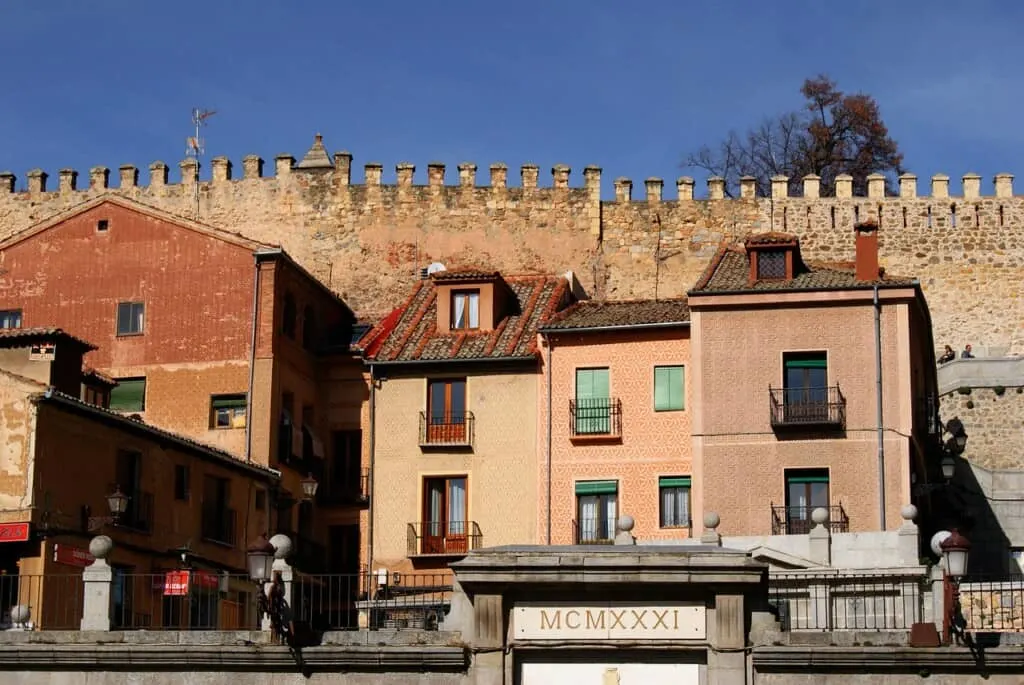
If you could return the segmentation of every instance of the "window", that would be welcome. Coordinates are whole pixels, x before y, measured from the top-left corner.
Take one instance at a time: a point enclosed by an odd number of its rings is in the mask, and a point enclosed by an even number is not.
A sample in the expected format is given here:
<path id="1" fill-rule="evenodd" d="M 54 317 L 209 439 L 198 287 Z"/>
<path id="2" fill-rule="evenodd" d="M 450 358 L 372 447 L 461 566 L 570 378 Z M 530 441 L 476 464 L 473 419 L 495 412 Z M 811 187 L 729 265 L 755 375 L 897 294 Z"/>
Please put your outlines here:
<path id="1" fill-rule="evenodd" d="M 225 478 L 206 476 L 203 481 L 203 494 L 201 524 L 201 535 L 205 539 L 229 545 L 235 544 L 235 512 L 229 508 L 229 481 Z"/>
<path id="2" fill-rule="evenodd" d="M 576 369 L 574 417 L 576 434 L 609 434 L 611 430 L 611 401 L 609 393 L 609 368 L 604 368 Z"/>
<path id="3" fill-rule="evenodd" d="M 286 464 L 290 462 L 294 453 L 294 423 L 293 419 L 294 405 L 294 395 L 290 392 L 284 392 L 282 395 L 282 401 L 280 412 L 278 430 L 278 461 Z"/>
<path id="4" fill-rule="evenodd" d="M 143 376 L 138 378 L 125 378 L 117 379 L 118 385 L 112 388 L 110 394 L 110 409 L 114 411 L 129 412 L 141 412 L 145 411 L 146 380 Z"/>
<path id="5" fill-rule="evenodd" d="M 575 523 L 575 544 L 603 543 L 611 541 L 614 537 L 616 527 L 618 482 L 611 480 L 605 481 L 582 481 L 576 483 L 575 490 L 577 501 L 577 519 Z"/>
<path id="6" fill-rule="evenodd" d="M 132 450 L 118 450 L 116 457 L 114 486 L 120 489 L 128 498 L 125 510 L 118 518 L 117 524 L 141 531 L 149 531 L 149 525 L 151 521 L 152 507 L 151 495 L 145 495 L 141 490 L 141 478 L 142 454 Z"/>
<path id="7" fill-rule="evenodd" d="M 267 507 L 267 492 L 261 488 L 255 491 L 254 504 L 254 508 L 258 511 L 265 511 Z"/>
<path id="8" fill-rule="evenodd" d="M 761 250 L 756 253 L 757 267 L 757 278 L 760 279 L 772 280 L 785 279 L 787 275 L 786 265 L 787 255 L 785 250 Z"/>
<path id="9" fill-rule="evenodd" d="M 22 311 L 18 309 L 16 310 L 8 310 L 0 311 L 0 329 L 18 329 L 22 327 Z"/>
<path id="10" fill-rule="evenodd" d="M 181 501 L 188 501 L 190 497 L 190 468 L 186 465 L 175 465 L 174 470 L 174 499 Z"/>
<path id="11" fill-rule="evenodd" d="M 457 442 L 466 438 L 466 378 L 457 379 L 440 379 L 428 381 L 428 406 L 427 410 L 428 422 L 427 442 Z"/>
<path id="12" fill-rule="evenodd" d="M 813 510 L 820 507 L 829 508 L 830 504 L 829 485 L 829 474 L 827 469 L 790 469 L 785 471 L 786 489 L 786 528 L 788 534 L 803 534 L 808 532 L 812 526 L 811 517 Z"/>
<path id="13" fill-rule="evenodd" d="M 676 411 L 684 409 L 684 366 L 656 366 L 654 370 L 654 411 Z"/>
<path id="14" fill-rule="evenodd" d="M 428 478 L 424 480 L 424 512 L 421 554 L 464 553 L 468 551 L 467 536 L 467 478 L 463 476 Z"/>
<path id="15" fill-rule="evenodd" d="M 303 319 L 302 344 L 305 349 L 310 351 L 314 351 L 318 348 L 317 331 L 317 325 L 315 312 L 312 306 L 307 306 L 304 308 Z"/>
<path id="16" fill-rule="evenodd" d="M 101 219 L 97 221 L 96 230 L 99 232 L 106 232 L 109 227 L 109 221 L 106 219 Z"/>
<path id="17" fill-rule="evenodd" d="M 786 421 L 804 421 L 817 418 L 827 418 L 829 409 L 828 396 L 827 356 L 825 352 L 793 352 L 784 354 L 784 407 Z"/>
<path id="18" fill-rule="evenodd" d="M 357 429 L 332 432 L 332 451 L 328 477 L 326 487 L 328 497 L 357 497 L 364 496 L 362 480 L 362 430 Z"/>
<path id="19" fill-rule="evenodd" d="M 690 501 L 691 477 L 659 477 L 660 527 L 665 528 L 687 527 L 691 526 L 690 511 Z"/>
<path id="20" fill-rule="evenodd" d="M 246 424 L 246 411 L 247 403 L 245 394 L 234 394 L 230 395 L 215 395 L 211 397 L 211 414 L 210 427 L 214 429 L 225 429 L 244 428 Z"/>
<path id="21" fill-rule="evenodd" d="M 479 290 L 471 291 L 456 291 L 452 292 L 451 313 L 451 329 L 456 330 L 479 329 Z"/>
<path id="22" fill-rule="evenodd" d="M 143 333 L 144 321 L 144 304 L 140 302 L 120 302 L 117 308 L 117 336 L 139 335 Z"/>
<path id="23" fill-rule="evenodd" d="M 283 305 L 282 322 L 282 332 L 288 337 L 294 339 L 296 332 L 296 322 L 297 312 L 295 298 L 291 293 L 285 293 Z"/>

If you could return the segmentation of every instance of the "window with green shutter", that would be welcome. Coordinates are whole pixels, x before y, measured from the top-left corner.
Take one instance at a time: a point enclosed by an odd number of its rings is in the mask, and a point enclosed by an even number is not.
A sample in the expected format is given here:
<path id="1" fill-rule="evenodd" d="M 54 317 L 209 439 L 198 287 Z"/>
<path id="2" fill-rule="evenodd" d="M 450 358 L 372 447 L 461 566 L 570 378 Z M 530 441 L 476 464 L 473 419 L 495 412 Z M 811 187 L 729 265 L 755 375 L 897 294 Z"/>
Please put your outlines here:
<path id="1" fill-rule="evenodd" d="M 674 528 L 687 527 L 691 526 L 690 502 L 691 480 L 690 476 L 670 476 L 658 478 L 660 514 L 659 519 L 661 528 Z"/>
<path id="2" fill-rule="evenodd" d="M 579 435 L 599 435 L 611 433 L 611 408 L 609 368 L 576 369 L 576 381 L 574 407 L 575 433 Z"/>
<path id="3" fill-rule="evenodd" d="M 684 366 L 656 366 L 654 370 L 654 411 L 676 411 L 684 409 Z"/>
<path id="4" fill-rule="evenodd" d="M 127 412 L 141 412 L 145 411 L 146 380 L 143 376 L 139 378 L 125 378 L 117 379 L 118 385 L 112 388 L 110 392 L 110 403 L 109 408 L 114 411 Z"/>
<path id="5" fill-rule="evenodd" d="M 246 415 L 247 403 L 245 394 L 235 394 L 231 395 L 215 395 L 211 397 L 211 412 L 210 427 L 215 429 L 220 428 L 244 428 L 246 424 Z"/>

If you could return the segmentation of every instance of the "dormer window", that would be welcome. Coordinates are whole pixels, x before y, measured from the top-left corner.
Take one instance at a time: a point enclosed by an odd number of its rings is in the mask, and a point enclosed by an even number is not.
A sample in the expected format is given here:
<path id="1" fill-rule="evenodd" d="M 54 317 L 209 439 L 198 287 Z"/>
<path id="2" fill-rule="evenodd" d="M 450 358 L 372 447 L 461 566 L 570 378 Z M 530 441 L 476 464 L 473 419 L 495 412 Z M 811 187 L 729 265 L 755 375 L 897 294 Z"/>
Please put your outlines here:
<path id="1" fill-rule="evenodd" d="M 759 280 L 782 280 L 787 278 L 787 257 L 786 250 L 759 250 L 757 254 L 756 278 Z"/>
<path id="2" fill-rule="evenodd" d="M 480 290 L 458 290 L 452 292 L 451 313 L 451 330 L 474 330 L 480 328 Z"/>

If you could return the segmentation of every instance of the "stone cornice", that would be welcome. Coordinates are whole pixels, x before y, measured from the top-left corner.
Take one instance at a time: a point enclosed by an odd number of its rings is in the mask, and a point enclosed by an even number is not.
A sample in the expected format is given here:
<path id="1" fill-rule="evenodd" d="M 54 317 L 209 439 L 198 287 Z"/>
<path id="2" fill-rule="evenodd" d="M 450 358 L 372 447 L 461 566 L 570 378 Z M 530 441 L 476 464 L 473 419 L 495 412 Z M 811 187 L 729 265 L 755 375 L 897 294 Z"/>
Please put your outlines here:
<path id="1" fill-rule="evenodd" d="M 301 651 L 301 666 L 287 647 L 274 645 L 171 645 L 117 644 L 24 644 L 0 644 L 0 671 L 46 670 L 51 671 L 73 670 L 132 671 L 223 670 L 255 672 L 312 670 L 356 669 L 366 671 L 461 672 L 468 668 L 469 658 L 466 648 L 455 646 L 368 646 L 331 645 L 306 648 Z"/>
<path id="2" fill-rule="evenodd" d="M 920 672 L 948 673 L 953 672 L 985 672 L 1013 670 L 1018 673 L 1024 666 L 1024 656 L 1019 648 L 993 648 L 984 650 L 984 667 L 980 666 L 976 658 L 967 648 L 953 647 L 927 648 L 847 646 L 767 646 L 754 649 L 752 655 L 754 669 L 763 672 L 822 672 L 855 671 L 874 674 Z"/>

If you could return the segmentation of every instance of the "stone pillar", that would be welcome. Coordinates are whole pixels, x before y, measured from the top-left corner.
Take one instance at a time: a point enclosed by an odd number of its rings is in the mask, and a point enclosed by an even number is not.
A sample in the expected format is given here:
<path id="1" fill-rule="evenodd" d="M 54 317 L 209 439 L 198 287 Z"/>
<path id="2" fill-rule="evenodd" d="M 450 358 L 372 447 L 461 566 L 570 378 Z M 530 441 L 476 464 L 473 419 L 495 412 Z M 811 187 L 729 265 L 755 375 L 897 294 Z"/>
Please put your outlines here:
<path id="1" fill-rule="evenodd" d="M 742 685 L 747 683 L 747 660 L 745 650 L 747 643 L 745 607 L 743 594 L 717 594 L 715 598 L 714 625 L 710 627 L 709 641 L 712 647 L 708 652 L 707 677 L 707 685 Z"/>
<path id="2" fill-rule="evenodd" d="M 631 202 L 632 182 L 630 179 L 623 177 L 618 177 L 614 182 L 615 193 L 616 201 L 621 202 Z"/>
<path id="3" fill-rule="evenodd" d="M 16 178 L 15 174 L 9 171 L 0 172 L 0 193 L 13 193 L 15 188 Z"/>
<path id="4" fill-rule="evenodd" d="M 602 229 L 601 220 L 601 179 L 602 169 L 594 165 L 588 165 L 583 169 L 584 183 L 588 196 L 588 205 L 587 209 L 591 236 L 600 237 Z"/>
<path id="5" fill-rule="evenodd" d="M 740 195 L 741 199 L 753 199 L 756 197 L 757 187 L 757 181 L 755 177 L 751 176 L 743 176 L 739 179 L 740 189 Z"/>
<path id="6" fill-rule="evenodd" d="M 77 190 L 77 180 L 78 172 L 73 169 L 65 168 L 59 170 L 59 176 L 58 189 L 61 194 L 67 194 Z"/>
<path id="7" fill-rule="evenodd" d="M 80 628 L 82 630 L 110 631 L 111 589 L 113 570 L 105 560 L 114 546 L 109 536 L 100 535 L 90 540 L 89 551 L 95 560 L 83 570 L 83 611 Z"/>
<path id="8" fill-rule="evenodd" d="M 465 162 L 458 165 L 459 179 L 460 186 L 464 188 L 471 188 L 475 186 L 476 178 L 477 165 L 469 162 Z"/>
<path id="9" fill-rule="evenodd" d="M 556 164 L 552 169 L 553 187 L 556 188 L 563 189 L 568 188 L 571 170 L 569 166 L 562 164 Z"/>
<path id="10" fill-rule="evenodd" d="M 264 160 L 259 156 L 255 154 L 250 154 L 243 157 L 243 179 L 247 180 L 252 179 L 261 179 L 263 172 Z"/>
<path id="11" fill-rule="evenodd" d="M 169 168 L 167 164 L 161 161 L 155 161 L 149 166 L 150 174 L 150 187 L 161 188 L 167 185 Z"/>
<path id="12" fill-rule="evenodd" d="M 703 519 L 704 531 L 701 536 L 701 543 L 707 545 L 722 546 L 722 541 L 721 536 L 716 532 L 720 524 L 720 517 L 715 511 L 709 511 L 704 514 Z"/>
<path id="13" fill-rule="evenodd" d="M 919 511 L 913 504 L 907 504 L 901 510 L 901 515 L 903 522 L 897 533 L 898 539 L 898 556 L 902 566 L 918 566 L 920 561 L 919 548 L 919 530 L 914 521 Z"/>
<path id="14" fill-rule="evenodd" d="M 628 515 L 623 515 L 616 521 L 616 533 L 613 542 L 614 545 L 636 545 L 636 539 L 631 533 L 635 524 L 634 518 Z"/>
<path id="15" fill-rule="evenodd" d="M 365 185 L 379 187 L 381 183 L 383 165 L 381 163 L 371 162 L 364 165 Z"/>
<path id="16" fill-rule="evenodd" d="M 776 175 L 771 178 L 771 188 L 772 198 L 777 199 L 784 199 L 788 197 L 788 177 L 783 175 Z"/>
<path id="17" fill-rule="evenodd" d="M 279 178 L 290 176 L 292 170 L 295 164 L 295 160 L 293 156 L 289 154 L 278 154 L 275 158 L 275 175 Z"/>
<path id="18" fill-rule="evenodd" d="M 725 178 L 715 176 L 707 179 L 708 192 L 709 199 L 714 200 L 720 200 L 724 199 L 725 193 Z"/>
<path id="19" fill-rule="evenodd" d="M 133 165 L 122 165 L 119 169 L 119 186 L 121 189 L 132 188 L 136 187 L 138 183 L 138 169 Z"/>
<path id="20" fill-rule="evenodd" d="M 110 172 L 109 168 L 101 166 L 95 166 L 90 169 L 90 190 L 104 190 L 108 188 L 109 182 L 109 176 Z"/>
<path id="21" fill-rule="evenodd" d="M 347 151 L 342 151 L 334 154 L 334 165 L 337 182 L 339 186 L 347 186 L 351 184 L 351 166 L 353 155 Z"/>
<path id="22" fill-rule="evenodd" d="M 30 194 L 40 194 L 46 191 L 46 182 L 48 178 L 48 174 L 41 169 L 37 169 L 30 170 L 27 175 L 28 181 L 28 189 Z"/>
<path id="23" fill-rule="evenodd" d="M 885 196 L 885 175 L 878 173 L 872 173 L 867 176 L 867 194 L 870 199 L 883 199 Z"/>
<path id="24" fill-rule="evenodd" d="M 978 199 L 980 195 L 981 176 L 975 173 L 967 173 L 962 178 L 963 195 L 965 199 Z"/>
<path id="25" fill-rule="evenodd" d="M 502 594 L 478 594 L 473 597 L 474 620 L 469 643 L 476 652 L 473 667 L 475 677 L 473 681 L 479 685 L 499 685 L 505 682 L 505 651 L 504 647 L 505 629 L 505 616 Z"/>
<path id="26" fill-rule="evenodd" d="M 192 186 L 198 183 L 200 164 L 195 158 L 188 158 L 179 162 L 179 166 L 181 173 L 181 182 L 183 186 Z"/>
<path id="27" fill-rule="evenodd" d="M 413 185 L 415 166 L 411 163 L 403 162 L 396 165 L 396 170 L 397 186 L 400 188 L 408 188 Z"/>
<path id="28" fill-rule="evenodd" d="M 917 195 L 917 176 L 910 173 L 905 173 L 899 176 L 899 190 L 901 198 L 915 198 Z"/>
<path id="29" fill-rule="evenodd" d="M 679 201 L 690 201 L 694 199 L 694 192 L 695 182 L 693 178 L 685 176 L 677 179 L 677 197 Z"/>
<path id="30" fill-rule="evenodd" d="M 994 176 L 995 197 L 1005 198 L 1009 198 L 1013 196 L 1013 183 L 1014 175 L 1007 173 L 1001 173 Z"/>
<path id="31" fill-rule="evenodd" d="M 231 180 L 232 172 L 232 164 L 228 158 L 224 156 L 219 156 L 211 159 L 211 167 L 212 183 L 216 185 L 223 184 Z"/>
<path id="32" fill-rule="evenodd" d="M 652 177 L 645 180 L 646 200 L 650 203 L 655 203 L 660 202 L 662 198 L 663 182 L 662 178 L 656 178 Z"/>
<path id="33" fill-rule="evenodd" d="M 437 162 L 432 162 L 427 165 L 428 186 L 435 188 L 439 188 L 445 184 L 445 164 Z"/>
<path id="34" fill-rule="evenodd" d="M 523 190 L 537 188 L 537 185 L 539 170 L 538 166 L 534 164 L 525 164 L 521 166 L 521 181 Z"/>
<path id="35" fill-rule="evenodd" d="M 819 507 L 812 510 L 811 517 L 814 524 L 808 534 L 809 542 L 809 558 L 821 567 L 831 567 L 831 534 L 829 526 L 829 511 L 825 508 Z"/>
<path id="36" fill-rule="evenodd" d="M 292 588 L 294 573 L 292 566 L 288 564 L 287 559 L 293 548 L 293 544 L 289 537 L 283 534 L 277 534 L 270 538 L 270 543 L 275 549 L 275 558 L 272 565 L 272 579 L 279 574 L 284 584 L 284 601 L 290 612 L 293 597 Z M 261 622 L 261 630 L 268 631 L 272 629 L 270 618 L 265 616 Z M 269 582 L 264 585 L 264 590 L 269 596 L 273 583 Z M 284 617 L 289 621 L 291 615 Z"/>
<path id="37" fill-rule="evenodd" d="M 506 164 L 502 163 L 495 163 L 490 165 L 490 184 L 493 189 L 505 189 L 507 186 L 507 173 L 508 169 Z"/>
<path id="38" fill-rule="evenodd" d="M 931 196 L 934 198 L 949 198 L 949 179 L 948 175 L 942 174 L 937 174 L 932 176 L 931 183 Z"/>
<path id="39" fill-rule="evenodd" d="M 852 198 L 853 194 L 852 189 L 853 176 L 846 174 L 840 174 L 835 179 L 835 198 Z"/>
<path id="40" fill-rule="evenodd" d="M 816 199 L 820 197 L 820 176 L 813 174 L 808 174 L 803 177 L 803 197 Z"/>

